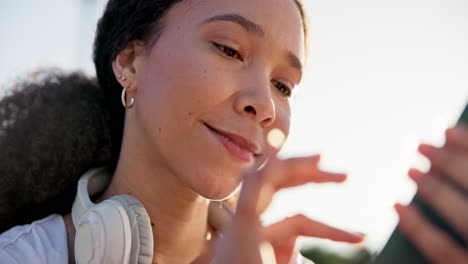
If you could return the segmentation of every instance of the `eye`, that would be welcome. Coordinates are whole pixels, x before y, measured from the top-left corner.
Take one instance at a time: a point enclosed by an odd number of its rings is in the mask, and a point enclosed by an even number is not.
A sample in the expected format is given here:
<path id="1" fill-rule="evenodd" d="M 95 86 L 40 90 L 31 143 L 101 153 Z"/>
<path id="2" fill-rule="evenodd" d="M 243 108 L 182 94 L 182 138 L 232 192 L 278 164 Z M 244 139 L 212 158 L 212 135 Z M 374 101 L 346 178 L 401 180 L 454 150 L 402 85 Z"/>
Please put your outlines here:
<path id="1" fill-rule="evenodd" d="M 238 51 L 229 47 L 217 43 L 213 43 L 214 46 L 221 52 L 226 56 L 230 58 L 237 59 L 241 61 L 243 60 Z"/>
<path id="2" fill-rule="evenodd" d="M 272 84 L 276 87 L 278 91 L 282 93 L 285 97 L 291 97 L 292 93 L 292 88 L 291 88 L 287 85 L 281 82 L 274 80 L 272 80 Z"/>

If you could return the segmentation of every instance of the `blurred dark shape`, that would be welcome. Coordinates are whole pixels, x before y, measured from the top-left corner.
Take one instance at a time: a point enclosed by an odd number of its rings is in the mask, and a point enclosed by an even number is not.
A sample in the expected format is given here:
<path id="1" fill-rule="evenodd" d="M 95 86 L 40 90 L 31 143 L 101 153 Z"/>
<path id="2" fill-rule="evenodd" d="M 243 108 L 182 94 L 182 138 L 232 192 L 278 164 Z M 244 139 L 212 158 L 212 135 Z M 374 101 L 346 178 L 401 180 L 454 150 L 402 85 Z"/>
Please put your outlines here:
<path id="1" fill-rule="evenodd" d="M 313 247 L 309 248 L 305 248 L 301 250 L 301 254 L 305 257 L 313 261 L 317 264 L 369 264 L 373 256 L 369 250 L 364 248 L 365 249 L 358 250 L 350 254 L 345 255 L 329 249 L 325 249 L 318 247 Z"/>

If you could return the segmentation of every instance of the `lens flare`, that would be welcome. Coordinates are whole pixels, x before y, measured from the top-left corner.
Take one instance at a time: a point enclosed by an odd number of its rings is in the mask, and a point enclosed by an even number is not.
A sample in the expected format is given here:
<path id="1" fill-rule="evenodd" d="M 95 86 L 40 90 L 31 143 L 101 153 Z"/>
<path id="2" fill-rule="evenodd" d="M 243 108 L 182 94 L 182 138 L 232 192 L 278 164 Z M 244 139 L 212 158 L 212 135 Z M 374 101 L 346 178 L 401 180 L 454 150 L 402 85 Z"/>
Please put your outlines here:
<path id="1" fill-rule="evenodd" d="M 284 133 L 280 129 L 276 128 L 270 130 L 267 137 L 268 143 L 275 148 L 278 149 L 282 147 L 285 141 L 286 137 Z"/>

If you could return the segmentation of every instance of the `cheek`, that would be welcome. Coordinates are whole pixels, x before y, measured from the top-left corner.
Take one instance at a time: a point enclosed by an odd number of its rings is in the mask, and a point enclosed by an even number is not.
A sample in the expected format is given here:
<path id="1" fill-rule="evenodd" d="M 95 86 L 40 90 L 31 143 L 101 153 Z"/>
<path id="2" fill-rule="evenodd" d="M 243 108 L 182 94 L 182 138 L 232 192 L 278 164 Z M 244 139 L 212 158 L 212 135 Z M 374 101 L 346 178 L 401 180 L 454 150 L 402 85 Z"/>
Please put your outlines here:
<path id="1" fill-rule="evenodd" d="M 286 103 L 282 102 L 282 104 L 278 107 L 277 108 L 277 114 L 276 119 L 272 126 L 272 130 L 274 128 L 278 128 L 284 134 L 285 140 L 288 138 L 290 129 L 291 111 L 289 103 L 287 101 Z"/>
<path id="2" fill-rule="evenodd" d="M 164 52 L 161 47 L 161 51 L 152 54 L 146 68 L 148 72 L 145 75 L 144 86 L 145 92 L 141 95 L 152 98 L 153 102 L 161 104 L 168 104 L 171 115 L 176 115 L 181 114 L 195 116 L 208 111 L 215 105 L 227 97 L 229 90 L 225 84 L 230 83 L 221 70 L 206 62 L 207 60 L 203 53 L 199 52 L 193 52 L 187 51 L 178 53 Z"/>
<path id="3" fill-rule="evenodd" d="M 219 116 L 219 109 L 226 109 L 227 104 L 230 94 L 235 86 L 233 75 L 210 61 L 211 56 L 206 53 L 181 49 L 180 53 L 171 53 L 166 44 L 162 42 L 157 44 L 159 48 L 147 58 L 142 68 L 141 81 L 136 100 L 136 118 L 138 122 L 138 127 L 144 131 L 144 136 L 150 147 L 149 152 L 163 162 L 186 184 L 192 188 L 195 192 L 214 199 L 223 198 L 233 191 L 240 181 L 239 177 L 243 172 L 239 166 L 235 166 L 221 158 L 224 154 L 215 153 L 219 148 L 212 148 L 211 141 L 203 129 L 200 121 L 207 116 Z M 212 152 L 206 154 L 207 147 Z"/>

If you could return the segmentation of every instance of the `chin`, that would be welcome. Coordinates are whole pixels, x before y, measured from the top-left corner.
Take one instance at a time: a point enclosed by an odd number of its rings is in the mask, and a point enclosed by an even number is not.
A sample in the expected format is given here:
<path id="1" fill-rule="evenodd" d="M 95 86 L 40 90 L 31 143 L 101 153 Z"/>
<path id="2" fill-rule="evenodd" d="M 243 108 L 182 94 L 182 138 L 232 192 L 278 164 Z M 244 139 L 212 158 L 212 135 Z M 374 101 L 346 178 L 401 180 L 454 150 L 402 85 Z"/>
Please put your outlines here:
<path id="1" fill-rule="evenodd" d="M 202 196 L 210 200 L 215 201 L 220 201 L 228 199 L 233 196 L 240 191 L 241 184 L 239 184 L 234 188 L 232 188 L 228 190 L 223 190 L 217 193 L 213 194 L 208 197 L 206 196 Z"/>
<path id="2" fill-rule="evenodd" d="M 240 187 L 241 179 L 239 176 L 240 174 L 235 175 L 219 174 L 208 173 L 198 179 L 192 186 L 192 190 L 203 197 L 210 200 L 223 200 L 227 199 L 239 191 Z"/>
<path id="3" fill-rule="evenodd" d="M 235 194 L 240 190 L 240 183 L 234 186 L 220 186 L 219 188 L 211 189 L 211 190 L 196 192 L 200 195 L 207 199 L 215 201 L 219 201 L 224 200 L 229 198 Z"/>

